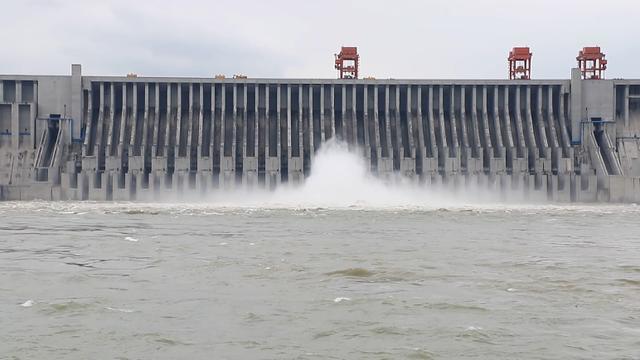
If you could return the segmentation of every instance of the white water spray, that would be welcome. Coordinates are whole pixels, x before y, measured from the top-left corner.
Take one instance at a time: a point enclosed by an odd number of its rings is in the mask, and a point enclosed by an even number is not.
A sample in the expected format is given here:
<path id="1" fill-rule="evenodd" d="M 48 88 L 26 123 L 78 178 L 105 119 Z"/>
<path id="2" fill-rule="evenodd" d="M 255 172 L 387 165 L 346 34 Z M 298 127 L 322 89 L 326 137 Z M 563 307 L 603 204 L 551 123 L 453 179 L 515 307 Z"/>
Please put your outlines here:
<path id="1" fill-rule="evenodd" d="M 318 152 L 312 162 L 311 175 L 300 185 L 283 184 L 274 191 L 245 189 L 241 188 L 226 192 L 216 191 L 206 196 L 206 201 L 213 205 L 228 207 L 293 208 L 424 208 L 459 207 L 480 202 L 498 202 L 499 196 L 485 192 L 473 191 L 455 192 L 436 187 L 422 186 L 399 175 L 394 175 L 388 179 L 382 179 L 375 176 L 368 170 L 365 160 L 360 154 L 349 150 L 346 144 L 329 140 Z"/>

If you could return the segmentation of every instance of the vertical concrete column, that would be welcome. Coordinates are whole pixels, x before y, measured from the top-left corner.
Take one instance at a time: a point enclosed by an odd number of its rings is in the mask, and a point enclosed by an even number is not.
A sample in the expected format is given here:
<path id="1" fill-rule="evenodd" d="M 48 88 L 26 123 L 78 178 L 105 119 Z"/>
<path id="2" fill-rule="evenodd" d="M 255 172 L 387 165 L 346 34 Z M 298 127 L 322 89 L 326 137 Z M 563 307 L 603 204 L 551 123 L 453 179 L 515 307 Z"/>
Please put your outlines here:
<path id="1" fill-rule="evenodd" d="M 117 152 L 117 143 L 114 141 L 116 136 L 120 134 L 115 130 L 115 97 L 116 83 L 111 82 L 110 86 L 109 97 L 109 110 L 106 125 L 108 128 L 108 136 L 107 143 L 108 147 L 107 152 L 107 169 L 113 169 L 113 162 L 111 158 L 113 154 Z"/>
<path id="2" fill-rule="evenodd" d="M 73 120 L 73 128 L 66 137 L 68 138 L 68 143 L 71 143 L 71 133 L 72 133 L 79 137 L 83 121 L 82 116 L 82 79 L 81 64 L 72 64 L 71 75 L 71 87 L 70 91 L 71 95 L 71 113 L 70 115 Z"/>
<path id="3" fill-rule="evenodd" d="M 441 138 L 441 146 L 439 150 L 439 162 L 442 167 L 445 178 L 449 177 L 453 171 L 452 163 L 450 157 L 448 138 L 446 132 L 445 118 L 444 111 L 444 91 L 443 86 L 438 86 L 438 118 L 439 130 L 437 135 Z"/>
<path id="4" fill-rule="evenodd" d="M 416 162 L 415 157 L 416 153 L 414 143 L 413 127 L 414 117 L 414 113 L 412 107 L 412 86 L 408 84 L 406 97 L 407 99 L 406 104 L 407 128 L 407 138 L 408 144 L 409 154 L 405 154 L 406 159 L 402 160 L 406 162 L 405 167 L 405 174 L 411 177 L 412 181 L 416 179 Z"/>
<path id="5" fill-rule="evenodd" d="M 341 86 L 341 124 L 341 140 L 347 143 L 348 147 L 351 148 L 352 144 L 348 136 L 348 126 L 346 116 L 346 99 L 347 101 L 346 92 L 346 87 L 343 83 Z"/>
<path id="6" fill-rule="evenodd" d="M 480 134 L 478 114 L 477 98 L 478 98 L 477 90 L 477 86 L 475 84 L 472 88 L 472 97 L 471 101 L 472 105 L 472 123 L 473 139 L 475 154 L 475 160 L 473 168 L 474 172 L 481 173 L 484 171 L 483 164 L 483 154 L 484 150 L 480 138 Z"/>
<path id="7" fill-rule="evenodd" d="M 231 128 L 232 132 L 230 142 L 231 140 L 231 167 L 233 170 L 233 175 L 235 178 L 235 172 L 236 158 L 237 152 L 236 152 L 238 144 L 237 143 L 237 138 L 238 116 L 237 112 L 238 102 L 238 96 L 237 85 L 238 84 L 234 83 L 233 88 L 233 100 L 232 104 L 233 108 L 232 115 L 232 124 Z M 231 180 L 235 182 L 235 179 Z"/>
<path id="8" fill-rule="evenodd" d="M 106 200 L 106 180 L 103 172 L 99 168 L 101 163 L 105 161 L 106 152 L 108 152 L 108 138 L 106 145 L 104 141 L 105 135 L 104 133 L 106 129 L 108 121 L 106 118 L 110 116 L 105 113 L 105 104 L 107 100 L 105 94 L 105 83 L 100 81 L 100 98 L 98 122 L 98 129 L 96 136 L 95 149 L 94 153 L 96 156 L 96 170 L 92 175 L 93 181 L 90 181 L 88 193 L 88 198 L 91 200 Z"/>
<path id="9" fill-rule="evenodd" d="M 522 119 L 521 96 L 521 87 L 517 85 L 515 95 L 515 105 L 514 103 L 515 113 L 516 135 L 518 139 L 519 146 L 522 151 L 522 155 L 528 159 L 529 155 L 529 148 L 528 148 L 524 133 L 524 128 Z"/>
<path id="10" fill-rule="evenodd" d="M 169 172 L 169 166 L 172 160 L 174 167 L 172 175 L 171 173 L 171 187 L 166 186 L 172 190 L 174 195 L 178 192 L 182 192 L 184 169 L 184 156 L 182 156 L 181 150 L 186 140 L 182 136 L 182 130 L 185 124 L 183 124 L 182 107 L 183 98 L 182 95 L 182 88 L 184 84 L 180 83 L 176 83 L 176 103 L 171 105 L 174 110 L 175 108 L 175 118 L 171 118 L 167 121 L 168 125 L 170 122 L 175 121 L 175 132 L 171 134 L 170 126 L 167 126 L 167 133 L 173 140 L 171 145 L 171 140 L 168 142 L 169 146 L 173 148 L 173 160 L 167 155 L 167 171 Z M 188 102 L 188 98 L 183 100 Z"/>
<path id="11" fill-rule="evenodd" d="M 151 156 L 151 173 L 149 181 L 149 188 L 156 194 L 159 190 L 158 186 L 160 181 L 158 178 L 162 169 L 162 165 L 158 166 L 159 162 L 160 153 L 162 150 L 160 147 L 160 92 L 161 83 L 154 83 L 154 106 L 153 113 L 149 115 L 149 130 L 152 134 L 152 137 L 150 146 L 152 151 Z"/>
<path id="12" fill-rule="evenodd" d="M 191 167 L 190 163 L 192 142 L 193 136 L 193 132 L 197 129 L 194 129 L 194 87 L 194 83 L 188 83 L 188 90 L 189 91 L 188 98 L 188 117 L 185 123 L 187 127 L 187 139 L 183 139 L 183 141 L 186 140 L 186 158 L 190 160 L 186 165 L 186 170 L 196 170 L 194 169 L 190 169 Z M 195 120 L 199 122 L 199 118 Z"/>
<path id="13" fill-rule="evenodd" d="M 143 188 L 148 189 L 149 187 L 149 180 L 146 165 L 147 161 L 150 162 L 150 158 L 148 161 L 147 159 L 149 155 L 147 150 L 150 145 L 148 141 L 149 137 L 149 133 L 153 131 L 154 126 L 149 123 L 152 121 L 149 112 L 149 104 L 150 100 L 149 89 L 149 83 L 145 82 L 144 85 L 144 95 L 143 124 L 141 148 L 140 150 L 141 156 L 141 177 L 137 184 L 137 198 L 140 199 L 141 192 Z M 149 195 L 145 192 L 145 198 Z"/>
<path id="14" fill-rule="evenodd" d="M 11 108 L 11 120 L 9 130 L 10 128 L 11 136 L 10 145 L 13 150 L 16 151 L 19 149 L 19 109 L 18 92 L 18 88 L 20 88 L 20 81 L 15 81 L 15 96 L 14 101 L 10 104 Z M 63 126 L 65 124 L 60 124 Z"/>
<path id="15" fill-rule="evenodd" d="M 15 83 L 15 97 L 14 101 L 11 105 L 12 116 L 11 121 L 11 139 L 12 147 L 16 150 L 18 150 L 20 146 L 20 131 L 21 131 L 19 122 L 20 114 L 20 104 L 22 101 L 22 82 L 18 80 Z"/>
<path id="16" fill-rule="evenodd" d="M 493 91 L 493 113 L 492 111 L 493 119 L 493 125 L 495 141 L 493 141 L 494 155 L 496 158 L 496 177 L 494 183 L 494 188 L 502 192 L 507 186 L 508 181 L 506 177 L 507 167 L 507 160 L 506 153 L 503 141 L 503 129 L 502 131 L 499 101 L 500 92 L 498 86 L 494 86 Z"/>
<path id="17" fill-rule="evenodd" d="M 30 131 L 31 133 L 29 143 L 32 149 L 36 149 L 37 137 L 37 120 L 38 110 L 37 112 L 38 106 L 38 82 L 34 80 L 33 85 L 33 93 L 34 101 L 30 105 L 31 121 L 30 125 L 31 125 Z M 85 121 L 89 122 L 90 118 Z M 0 99 L 2 99 L 1 94 Z M 91 112 L 88 113 L 91 115 Z"/>
<path id="18" fill-rule="evenodd" d="M 15 102 L 18 103 L 22 103 L 23 101 L 23 97 L 22 93 L 23 85 L 22 81 L 18 80 L 16 81 L 15 82 Z"/>
<path id="19" fill-rule="evenodd" d="M 320 135 L 321 139 L 320 144 L 324 144 L 326 137 L 325 133 L 326 131 L 325 110 L 325 87 L 322 83 L 320 86 L 320 120 L 319 118 L 320 124 Z"/>
<path id="20" fill-rule="evenodd" d="M 353 143 L 355 149 L 362 145 L 358 143 L 358 138 L 357 115 L 357 110 L 356 112 L 357 106 L 357 86 L 354 84 L 350 85 L 352 90 L 351 95 L 351 106 L 352 104 L 351 111 L 352 131 Z"/>
<path id="21" fill-rule="evenodd" d="M 364 147 L 363 151 L 365 158 L 367 162 L 368 169 L 371 169 L 372 165 L 371 160 L 371 149 L 369 137 L 370 136 L 369 132 L 370 124 L 368 108 L 368 85 L 364 84 L 363 87 L 363 125 Z"/>
<path id="22" fill-rule="evenodd" d="M 559 136 L 561 140 L 564 156 L 573 159 L 572 151 L 571 142 L 569 134 L 567 130 L 567 124 L 570 120 L 566 118 L 566 112 L 565 110 L 567 105 L 565 101 L 565 97 L 566 89 L 562 85 L 560 90 L 559 105 L 559 121 L 560 127 L 558 130 L 560 134 Z"/>
<path id="23" fill-rule="evenodd" d="M 265 186 L 267 189 L 271 189 L 272 179 L 271 181 L 272 161 L 270 154 L 270 89 L 270 84 L 266 83 L 265 86 L 265 121 L 264 132 L 265 154 Z"/>
<path id="24" fill-rule="evenodd" d="M 309 149 L 311 165 L 312 166 L 313 159 L 315 154 L 315 143 L 314 145 L 315 137 L 314 114 L 314 101 L 313 96 L 314 90 L 312 84 L 309 84 L 308 91 L 308 110 L 309 108 L 308 117 L 309 141 Z"/>
<path id="25" fill-rule="evenodd" d="M 171 123 L 176 122 L 176 129 L 178 129 L 177 113 L 175 118 L 172 109 L 176 105 L 172 103 L 173 95 L 172 96 L 173 88 L 172 83 L 167 83 L 167 96 L 165 113 L 164 136 L 163 142 L 162 157 L 157 159 L 160 164 L 160 187 L 162 191 L 166 191 L 165 189 L 169 188 L 169 181 L 173 179 L 169 177 L 173 174 L 169 174 L 169 151 L 170 147 L 173 147 L 173 157 L 175 160 L 175 144 L 171 144 L 171 138 L 175 136 L 171 131 Z"/>
<path id="26" fill-rule="evenodd" d="M 220 96 L 221 100 L 221 113 L 220 120 L 221 118 L 220 135 L 220 151 L 219 155 L 220 157 L 219 182 L 221 189 L 228 185 L 225 180 L 226 174 L 228 167 L 227 160 L 226 162 L 227 156 L 225 153 L 225 144 L 227 140 L 226 123 L 226 84 L 221 82 L 221 92 Z"/>
<path id="27" fill-rule="evenodd" d="M 410 84 L 407 87 L 407 101 L 406 105 L 407 119 L 407 126 L 408 142 L 410 151 L 410 155 L 413 159 L 416 153 L 415 149 L 414 138 L 414 127 L 415 113 L 413 110 L 413 105 L 414 105 L 412 100 L 413 96 L 413 88 Z"/>
<path id="28" fill-rule="evenodd" d="M 435 90 L 433 85 L 429 85 L 428 110 L 428 115 L 429 129 L 428 127 L 430 141 L 432 158 L 434 162 L 433 167 L 434 172 L 440 172 L 440 166 L 439 162 L 441 151 L 438 145 L 437 140 L 438 135 L 435 127 L 436 121 L 440 121 L 436 118 L 435 107 L 435 103 L 434 99 L 435 95 Z"/>
<path id="29" fill-rule="evenodd" d="M 485 153 L 488 154 L 490 159 L 494 158 L 493 147 L 491 137 L 490 126 L 488 118 L 488 106 L 487 86 L 482 86 L 482 118 L 483 134 L 481 135 L 484 139 L 485 149 Z M 490 163 L 490 171 L 495 171 L 495 169 L 491 167 Z"/>
<path id="30" fill-rule="evenodd" d="M 199 103 L 198 110 L 198 135 L 197 146 L 198 166 L 198 170 L 202 169 L 201 168 L 202 160 L 204 160 L 205 156 L 203 148 L 204 139 L 206 135 L 204 132 L 204 92 L 205 84 L 201 82 L 200 87 L 198 102 Z"/>
<path id="31" fill-rule="evenodd" d="M 258 180 L 257 174 L 258 172 L 257 149 L 255 145 L 258 141 L 257 135 L 253 137 L 254 147 L 253 155 L 249 157 L 249 150 L 248 135 L 255 131 L 258 118 L 257 114 L 258 92 L 257 85 L 253 93 L 254 106 L 253 117 L 253 128 L 249 128 L 248 113 L 248 90 L 249 84 L 244 84 L 243 97 L 243 148 L 242 155 L 243 171 L 242 176 L 243 186 L 248 187 L 253 187 L 257 186 Z"/>
<path id="32" fill-rule="evenodd" d="M 559 148 L 558 134 L 556 128 L 556 120 L 554 112 L 553 91 L 553 87 L 547 87 L 547 109 L 546 118 L 548 122 L 547 126 L 549 127 L 549 135 L 548 144 L 550 148 L 551 162 L 551 167 L 559 172 L 564 172 L 565 170 L 563 167 L 560 159 L 562 155 L 562 151 Z"/>
<path id="33" fill-rule="evenodd" d="M 130 195 L 126 188 L 127 180 L 123 165 L 125 160 L 124 151 L 125 145 L 124 138 L 127 122 L 128 111 L 127 110 L 127 87 L 125 82 L 118 86 L 122 86 L 121 100 L 121 108 L 118 113 L 114 118 L 118 123 L 119 127 L 114 135 L 117 136 L 117 144 L 114 144 L 114 156 L 111 157 L 115 170 L 110 173 L 112 190 L 112 196 L 114 200 L 130 200 Z M 115 88 L 116 84 L 114 82 L 114 102 L 116 99 Z M 115 129 L 115 122 L 113 126 Z"/>
<path id="34" fill-rule="evenodd" d="M 281 183 L 280 168 L 280 106 L 281 97 L 280 92 L 280 85 L 275 84 L 276 90 L 275 113 L 276 117 L 275 125 L 275 129 L 272 129 L 271 120 L 270 90 L 268 85 L 265 93 L 266 99 L 266 110 L 267 116 L 265 160 L 265 185 L 269 190 L 273 189 Z M 271 144 L 271 133 L 273 130 L 276 134 L 276 140 L 275 144 Z M 275 147 L 276 156 L 271 155 L 271 147 Z"/>
<path id="35" fill-rule="evenodd" d="M 145 160 L 147 157 L 147 146 L 152 145 L 148 143 L 149 135 L 149 131 L 153 131 L 149 123 L 151 122 L 149 118 L 149 83 L 145 81 L 144 85 L 144 109 L 142 115 L 142 138 L 140 150 L 140 154 L 142 155 L 142 165 L 141 167 L 144 174 L 145 168 Z"/>
<path id="36" fill-rule="evenodd" d="M 331 122 L 331 138 L 332 138 L 336 136 L 336 126 L 335 121 L 336 123 L 335 112 L 335 85 L 331 83 L 330 87 L 331 91 L 330 90 L 331 108 L 331 112 L 330 116 Z"/>
<path id="37" fill-rule="evenodd" d="M 93 115 L 93 98 L 91 86 L 88 91 L 87 116 L 86 120 L 87 124 L 85 137 L 83 142 L 82 155 L 81 159 L 82 161 L 82 167 L 80 176 L 78 178 L 78 185 L 77 183 L 78 190 L 76 200 L 84 200 L 88 198 L 89 183 L 89 179 L 91 176 L 91 171 L 95 171 L 96 167 L 96 157 L 90 155 L 95 155 L 90 147 L 90 139 L 96 130 Z"/>
<path id="38" fill-rule="evenodd" d="M 373 112 L 374 128 L 374 135 L 376 150 L 376 168 L 379 175 L 381 174 L 381 159 L 382 155 L 381 146 L 381 138 L 380 134 L 378 105 L 379 103 L 378 86 L 374 84 L 373 88 L 374 94 L 373 93 L 374 101 L 373 108 L 374 114 Z"/>
<path id="39" fill-rule="evenodd" d="M 401 163 L 404 155 L 402 140 L 402 133 L 399 106 L 399 88 L 397 85 L 393 87 L 390 87 L 389 100 L 389 116 L 388 118 L 391 131 L 390 130 L 392 154 L 394 160 L 394 167 Z M 395 137 L 393 134 L 395 129 Z"/>
<path id="40" fill-rule="evenodd" d="M 225 130 L 224 134 L 225 142 L 229 142 L 230 154 L 225 154 L 224 160 L 221 164 L 221 174 L 223 177 L 221 180 L 225 187 L 229 188 L 235 185 L 236 146 L 237 108 L 237 84 L 233 82 L 231 95 L 232 95 L 231 107 L 232 105 L 231 114 L 231 118 L 225 118 L 225 123 L 230 121 L 229 125 L 225 124 L 225 126 L 230 126 L 231 133 L 228 138 Z M 226 103 L 226 101 L 222 100 Z"/>
<path id="41" fill-rule="evenodd" d="M 95 125 L 94 123 L 92 107 L 93 107 L 92 92 L 91 87 L 88 91 L 87 114 L 86 125 L 87 123 L 86 129 L 86 133 L 83 141 L 83 145 L 82 152 L 83 158 L 89 155 L 92 152 L 89 148 L 91 135 L 95 129 L 94 130 Z"/>
<path id="42" fill-rule="evenodd" d="M 520 172 L 520 165 L 517 158 L 517 150 L 515 150 L 515 142 L 513 136 L 513 132 L 511 119 L 510 112 L 509 91 L 509 87 L 505 86 L 503 89 L 503 99 L 502 116 L 501 118 L 505 136 L 503 144 L 506 149 L 506 156 L 508 157 L 511 164 L 511 170 L 513 174 Z"/>
<path id="43" fill-rule="evenodd" d="M 298 145 L 299 151 L 298 155 L 300 159 L 300 181 L 304 180 L 303 179 L 304 159 L 304 119 L 308 115 L 304 113 L 303 100 L 303 93 L 304 89 L 302 85 L 298 85 Z"/>
<path id="44" fill-rule="evenodd" d="M 222 83 L 220 88 L 221 92 L 220 96 L 221 102 L 221 115 L 220 120 L 221 118 L 220 133 L 220 171 L 222 175 L 224 169 L 223 166 L 225 154 L 226 130 L 226 84 Z"/>
<path id="45" fill-rule="evenodd" d="M 424 125 L 424 119 L 422 111 L 422 86 L 418 84 L 417 89 L 417 97 L 416 95 L 417 102 L 416 106 L 417 116 L 418 147 L 417 161 L 420 161 L 421 166 L 421 170 L 419 174 L 419 179 L 421 182 L 425 180 L 425 176 L 429 170 L 427 162 L 427 158 L 425 142 Z"/>
<path id="46" fill-rule="evenodd" d="M 250 130 L 248 129 L 247 108 L 248 101 L 247 100 L 248 89 L 247 88 L 247 84 L 244 84 L 243 89 L 243 112 L 242 117 L 243 115 L 242 138 L 243 140 L 241 145 L 242 147 L 243 171 L 243 179 L 245 176 L 247 171 L 245 167 L 244 161 L 248 156 L 248 147 L 249 145 L 247 140 L 248 138 L 247 136 Z M 254 99 L 255 101 L 255 94 Z"/>
<path id="47" fill-rule="evenodd" d="M 385 85 L 385 97 L 384 101 L 385 107 L 385 126 L 386 144 L 388 157 L 391 161 L 389 171 L 393 171 L 394 153 L 392 138 L 391 134 L 390 115 L 390 90 L 389 85 Z"/>
<path id="48" fill-rule="evenodd" d="M 258 168 L 257 162 L 259 157 L 259 124 L 261 118 L 259 112 L 260 96 L 259 85 L 256 83 L 254 86 L 254 156 L 256 159 L 256 172 Z"/>
<path id="49" fill-rule="evenodd" d="M 549 86 L 547 93 L 547 118 L 549 122 L 550 138 L 549 144 L 553 152 L 557 151 L 559 146 L 558 133 L 556 127 L 556 122 L 555 115 L 553 109 L 554 109 L 553 94 L 553 89 Z"/>
<path id="50" fill-rule="evenodd" d="M 626 131 L 629 131 L 630 122 L 629 121 L 629 112 L 630 100 L 629 96 L 630 86 L 628 85 L 624 85 L 624 91 L 623 106 L 624 126 Z"/>
<path id="51" fill-rule="evenodd" d="M 398 163 L 401 165 L 405 156 L 403 140 L 402 133 L 401 117 L 400 108 L 400 86 L 396 85 L 394 89 L 394 95 L 392 100 L 394 104 L 394 109 L 393 114 L 394 122 L 393 126 L 395 127 L 396 131 L 395 141 L 397 150 L 398 158 Z"/>
<path id="52" fill-rule="evenodd" d="M 291 117 L 292 117 L 291 110 L 291 85 L 287 83 L 286 88 L 286 100 L 285 104 L 286 108 L 286 125 L 287 129 L 286 140 L 286 154 L 288 174 L 287 175 L 288 181 L 293 182 L 293 179 L 291 178 L 293 167 L 295 167 L 292 161 L 292 140 Z"/>
<path id="53" fill-rule="evenodd" d="M 187 146 L 185 146 L 186 140 L 182 135 L 183 128 L 187 126 L 183 121 L 182 105 L 183 101 L 188 102 L 188 98 L 183 100 L 182 93 L 182 89 L 185 84 L 177 83 L 176 86 L 176 99 L 177 103 L 172 106 L 175 110 L 175 114 L 176 128 L 175 132 L 170 135 L 173 139 L 174 155 L 174 180 L 172 185 L 174 190 L 178 188 L 175 180 L 177 180 L 176 174 L 181 173 L 184 169 L 184 157 L 181 150 Z M 172 122 L 175 119 L 171 119 Z"/>
<path id="54" fill-rule="evenodd" d="M 172 115 L 172 108 L 174 105 L 172 102 L 172 84 L 168 83 L 167 86 L 166 114 L 166 121 L 164 135 L 164 146 L 163 155 L 167 162 L 163 165 L 164 169 L 168 170 L 168 150 L 171 145 L 170 138 L 176 135 L 171 132 L 171 122 L 177 121 L 176 127 L 177 130 L 176 133 L 180 133 L 179 132 L 177 117 L 177 113 L 175 119 Z M 179 113 L 179 111 L 176 112 Z"/>
<path id="55" fill-rule="evenodd" d="M 125 139 L 125 133 L 127 129 L 127 122 L 129 115 L 127 99 L 127 88 L 126 83 L 122 83 L 122 94 L 121 99 L 122 107 L 120 115 L 120 126 L 119 133 L 118 146 L 116 156 L 121 157 L 124 155 Z"/>
<path id="56" fill-rule="evenodd" d="M 456 164 L 455 170 L 459 172 L 460 160 L 459 147 L 460 147 L 458 135 L 459 131 L 457 127 L 457 116 L 455 108 L 455 88 L 453 85 L 449 87 L 450 99 L 448 106 L 449 106 L 450 119 L 449 119 L 451 130 L 451 146 L 453 150 L 453 156 L 455 156 Z"/>
<path id="57" fill-rule="evenodd" d="M 105 116 L 104 112 L 105 104 L 105 91 L 104 82 L 100 82 L 99 91 L 100 91 L 99 98 L 99 104 L 98 124 L 95 141 L 94 147 L 94 153 L 97 157 L 97 161 L 100 162 L 100 158 L 105 157 L 102 150 L 106 144 L 103 143 L 104 135 L 104 120 Z"/>
<path id="58" fill-rule="evenodd" d="M 550 126 L 550 122 L 545 124 L 544 117 L 542 110 L 543 94 L 543 90 L 542 86 L 537 86 L 537 100 L 536 109 L 537 125 L 539 136 L 539 146 L 542 151 L 542 154 L 547 161 L 545 161 L 545 165 L 549 165 L 545 170 L 551 171 L 550 165 L 549 161 L 551 157 L 549 143 L 546 132 L 545 127 Z"/>
<path id="59" fill-rule="evenodd" d="M 580 69 L 576 68 L 572 68 L 571 71 L 570 106 L 571 132 L 571 138 L 572 144 L 581 143 L 581 130 L 582 112 L 583 108 L 582 103 L 582 82 Z"/>
<path id="60" fill-rule="evenodd" d="M 247 109 L 248 99 L 247 101 L 248 87 L 246 82 L 242 86 L 242 98 L 241 105 L 238 100 L 238 106 L 242 105 L 242 110 L 236 122 L 236 129 L 239 125 L 242 127 L 241 132 L 242 144 L 238 144 L 238 140 L 234 139 L 234 141 L 236 144 L 236 148 L 240 148 L 239 154 L 241 158 L 237 160 L 243 164 L 242 174 L 239 174 L 244 178 L 247 171 L 245 167 L 245 159 L 248 155 L 247 148 L 248 143 L 247 139 L 248 129 L 248 121 L 247 117 L 248 113 Z"/>
<path id="61" fill-rule="evenodd" d="M 471 145 L 469 140 L 469 136 L 467 128 L 466 101 L 466 89 L 463 84 L 460 88 L 460 130 L 462 133 L 462 147 L 463 151 L 461 153 L 461 166 L 463 171 L 466 175 L 473 171 L 472 157 L 471 150 Z"/>
<path id="62" fill-rule="evenodd" d="M 129 198 L 134 200 L 137 196 L 138 188 L 138 183 L 141 182 L 141 176 L 143 169 L 143 165 L 140 146 L 142 139 L 141 140 L 142 135 L 138 125 L 143 120 L 138 117 L 138 83 L 134 82 L 132 85 L 131 124 L 131 135 L 129 141 L 128 174 L 125 175 L 126 186 L 129 191 Z"/>
<path id="63" fill-rule="evenodd" d="M 149 124 L 153 130 L 152 149 L 152 157 L 157 157 L 162 149 L 158 149 L 160 142 L 160 87 L 161 83 L 155 83 L 155 93 L 154 95 L 155 101 L 153 119 L 154 117 L 154 122 Z"/>
<path id="64" fill-rule="evenodd" d="M 538 163 L 539 156 L 539 152 L 538 147 L 534 133 L 534 128 L 532 120 L 531 101 L 531 87 L 526 85 L 526 89 L 525 93 L 526 95 L 525 110 L 525 117 L 524 121 L 527 135 L 529 140 L 529 152 L 531 158 L 532 156 L 536 163 Z M 542 169 L 538 169 L 538 165 L 536 165 L 536 173 Z"/>
<path id="65" fill-rule="evenodd" d="M 132 83 L 132 101 L 130 113 L 131 119 L 131 135 L 129 141 L 130 152 L 138 152 L 138 149 L 134 149 L 136 145 L 141 143 L 141 134 L 138 128 L 138 124 L 143 120 L 138 117 L 138 83 Z"/>
<path id="66" fill-rule="evenodd" d="M 213 160 L 215 152 L 216 127 L 216 84 L 211 82 L 211 133 L 211 137 L 209 143 L 209 154 L 211 166 L 211 170 L 213 171 Z"/>
<path id="67" fill-rule="evenodd" d="M 497 150 L 498 156 L 504 158 L 505 154 L 505 150 L 503 140 L 503 133 L 501 124 L 501 120 L 499 102 L 499 98 L 500 94 L 498 86 L 495 86 L 493 90 L 494 90 L 493 99 L 493 111 L 494 119 L 493 117 L 495 133 L 496 131 L 495 138 L 496 140 L 494 146 Z"/>
<path id="68" fill-rule="evenodd" d="M 460 156 L 458 134 L 458 122 L 456 113 L 455 102 L 456 94 L 454 85 L 450 85 L 447 90 L 449 94 L 449 103 L 445 104 L 443 98 L 443 105 L 449 108 L 449 118 L 444 120 L 449 122 L 449 127 L 451 140 L 449 142 L 449 159 L 451 170 L 451 175 L 453 178 L 452 186 L 459 187 L 461 182 L 459 175 L 460 171 Z"/>
<path id="69" fill-rule="evenodd" d="M 282 127 L 282 121 L 281 123 L 282 115 L 282 88 L 278 83 L 276 95 L 277 97 L 276 107 L 277 105 L 276 136 L 276 145 L 277 161 L 277 165 L 278 185 L 282 179 L 282 143 L 281 135 Z"/>

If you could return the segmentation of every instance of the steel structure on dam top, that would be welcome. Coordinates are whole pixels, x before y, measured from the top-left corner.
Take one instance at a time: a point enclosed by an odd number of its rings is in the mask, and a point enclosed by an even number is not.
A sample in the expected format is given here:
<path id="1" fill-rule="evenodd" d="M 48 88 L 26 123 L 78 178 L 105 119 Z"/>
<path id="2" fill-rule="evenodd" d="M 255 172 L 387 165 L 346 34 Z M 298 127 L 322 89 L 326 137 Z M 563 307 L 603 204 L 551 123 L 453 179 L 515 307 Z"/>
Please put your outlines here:
<path id="1" fill-rule="evenodd" d="M 446 80 L 316 79 L 186 78 L 82 76 L 80 65 L 73 65 L 71 76 L 0 75 L 0 199 L 154 199 L 169 193 L 217 191 L 240 186 L 272 189 L 282 183 L 299 183 L 310 174 L 314 153 L 329 139 L 338 138 L 366 158 L 372 172 L 384 177 L 397 172 L 420 183 L 448 188 L 487 187 L 511 196 L 558 201 L 638 201 L 640 197 L 640 80 L 584 80 L 580 69 L 573 69 L 569 80 Z"/>

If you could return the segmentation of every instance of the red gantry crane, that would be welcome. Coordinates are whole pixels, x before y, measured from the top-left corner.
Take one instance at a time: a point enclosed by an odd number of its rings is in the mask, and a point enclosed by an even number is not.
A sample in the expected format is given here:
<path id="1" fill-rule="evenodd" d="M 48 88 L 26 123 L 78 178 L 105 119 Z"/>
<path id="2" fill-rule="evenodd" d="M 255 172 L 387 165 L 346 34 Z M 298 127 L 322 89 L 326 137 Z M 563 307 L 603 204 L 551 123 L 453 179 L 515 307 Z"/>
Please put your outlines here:
<path id="1" fill-rule="evenodd" d="M 604 79 L 604 72 L 607 67 L 607 61 L 605 58 L 605 54 L 601 52 L 601 48 L 597 46 L 593 47 L 585 47 L 581 50 L 576 58 L 583 79 Z"/>
<path id="2" fill-rule="evenodd" d="M 358 79 L 359 57 L 357 51 L 357 47 L 345 47 L 343 46 L 339 54 L 335 54 L 335 69 L 339 71 L 339 79 Z"/>
<path id="3" fill-rule="evenodd" d="M 531 64 L 532 54 L 529 47 L 514 47 L 510 52 L 508 57 L 509 67 L 509 79 L 511 80 L 518 79 L 527 80 L 531 79 Z"/>

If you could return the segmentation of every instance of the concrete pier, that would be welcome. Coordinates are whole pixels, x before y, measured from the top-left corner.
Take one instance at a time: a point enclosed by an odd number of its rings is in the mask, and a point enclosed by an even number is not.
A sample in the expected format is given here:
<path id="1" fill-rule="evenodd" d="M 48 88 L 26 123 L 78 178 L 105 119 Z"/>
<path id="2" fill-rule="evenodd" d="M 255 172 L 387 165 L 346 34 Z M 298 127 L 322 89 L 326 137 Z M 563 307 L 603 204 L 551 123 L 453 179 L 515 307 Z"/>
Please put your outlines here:
<path id="1" fill-rule="evenodd" d="M 0 199 L 151 200 L 188 193 L 214 193 L 239 187 L 272 189 L 285 183 L 300 184 L 311 172 L 314 155 L 329 139 L 337 138 L 362 155 L 372 172 L 385 179 L 398 174 L 417 183 L 454 189 L 485 188 L 513 197 L 561 202 L 580 201 L 636 202 L 640 196 L 640 80 L 582 80 L 575 70 L 569 80 L 360 80 L 159 78 L 82 76 L 80 65 L 73 65 L 70 76 L 0 75 Z"/>

